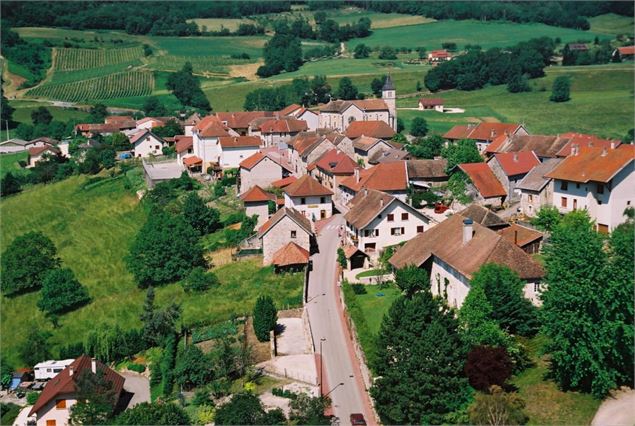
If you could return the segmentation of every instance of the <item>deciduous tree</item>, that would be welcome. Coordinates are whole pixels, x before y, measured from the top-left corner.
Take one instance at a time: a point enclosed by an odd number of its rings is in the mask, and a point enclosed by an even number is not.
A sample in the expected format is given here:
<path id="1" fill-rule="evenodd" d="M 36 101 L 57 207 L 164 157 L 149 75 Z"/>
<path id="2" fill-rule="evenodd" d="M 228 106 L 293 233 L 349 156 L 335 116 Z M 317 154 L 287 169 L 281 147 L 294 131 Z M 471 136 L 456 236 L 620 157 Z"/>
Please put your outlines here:
<path id="1" fill-rule="evenodd" d="M 422 137 L 427 135 L 428 131 L 428 125 L 426 121 L 423 117 L 416 117 L 411 121 L 410 135 L 417 137 Z"/>
<path id="2" fill-rule="evenodd" d="M 570 88 L 571 84 L 570 82 L 570 78 L 566 76 L 558 76 L 554 81 L 550 98 L 551 102 L 565 102 L 570 100 Z"/>
<path id="3" fill-rule="evenodd" d="M 213 372 L 210 361 L 206 355 L 195 345 L 191 344 L 179 351 L 173 374 L 178 385 L 181 385 L 188 389 L 206 384 L 213 378 Z"/>
<path id="4" fill-rule="evenodd" d="M 430 287 L 428 272 L 413 265 L 409 265 L 395 271 L 395 282 L 396 284 L 406 297 L 410 297 L 419 291 L 429 291 Z"/>
<path id="5" fill-rule="evenodd" d="M 353 85 L 351 79 L 347 77 L 344 77 L 339 80 L 338 89 L 336 93 L 336 97 L 343 100 L 354 100 L 358 98 L 359 94 L 357 87 Z"/>
<path id="6" fill-rule="evenodd" d="M 116 404 L 116 395 L 111 381 L 106 379 L 104 369 L 98 368 L 95 375 L 90 369 L 85 369 L 80 372 L 76 382 L 77 402 L 70 408 L 70 420 L 71 424 L 96 425 L 109 424 Z"/>
<path id="7" fill-rule="evenodd" d="M 468 354 L 465 368 L 465 372 L 471 386 L 478 390 L 485 391 L 493 385 L 503 386 L 512 373 L 513 366 L 505 348 L 486 346 L 475 346 Z"/>
<path id="8" fill-rule="evenodd" d="M 50 314 L 57 314 L 66 312 L 88 303 L 90 299 L 87 289 L 76 279 L 72 270 L 68 268 L 61 268 L 49 270 L 44 279 L 39 301 L 36 305 L 43 311 Z"/>
<path id="9" fill-rule="evenodd" d="M 188 425 L 193 424 L 185 411 L 179 405 L 166 402 L 152 402 L 154 403 L 143 402 L 132 408 L 126 410 L 115 419 L 115 424 L 122 425 Z"/>
<path id="10" fill-rule="evenodd" d="M 183 204 L 183 215 L 186 221 L 195 229 L 203 235 L 213 232 L 220 228 L 221 228 L 220 217 L 218 210 L 208 207 L 202 199 L 194 192 L 190 192 L 186 197 Z"/>

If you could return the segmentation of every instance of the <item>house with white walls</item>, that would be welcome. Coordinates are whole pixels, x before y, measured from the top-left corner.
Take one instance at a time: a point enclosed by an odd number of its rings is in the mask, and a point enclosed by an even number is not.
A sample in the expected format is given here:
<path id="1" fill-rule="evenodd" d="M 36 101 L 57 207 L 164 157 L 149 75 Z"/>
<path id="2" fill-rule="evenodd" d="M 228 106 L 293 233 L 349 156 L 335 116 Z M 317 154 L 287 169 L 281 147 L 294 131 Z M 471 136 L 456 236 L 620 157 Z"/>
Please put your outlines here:
<path id="1" fill-rule="evenodd" d="M 150 156 L 156 156 L 163 155 L 162 149 L 167 144 L 162 138 L 156 135 L 151 130 L 145 129 L 144 130 L 140 130 L 130 136 L 129 139 L 133 149 L 135 158 L 146 158 Z"/>
<path id="2" fill-rule="evenodd" d="M 508 198 L 516 200 L 520 198 L 520 193 L 516 188 L 518 183 L 535 167 L 541 164 L 537 155 L 532 151 L 515 152 L 497 153 L 486 162 L 498 180 L 503 186 L 508 194 Z"/>
<path id="3" fill-rule="evenodd" d="M 270 119 L 262 123 L 259 128 L 261 137 L 263 141 L 264 146 L 269 147 L 276 146 L 281 143 L 287 143 L 298 133 L 307 131 L 307 122 L 287 117 L 288 118 L 274 119 Z"/>
<path id="4" fill-rule="evenodd" d="M 487 263 L 493 263 L 505 266 L 516 272 L 524 282 L 524 296 L 536 305 L 540 305 L 539 295 L 542 290 L 541 283 L 545 273 L 541 266 L 528 254 L 506 237 L 493 230 L 474 222 L 471 218 L 457 213 L 421 234 L 417 235 L 397 250 L 389 261 L 396 269 L 412 265 L 426 270 L 430 275 L 431 290 L 433 294 L 443 297 L 450 306 L 457 308 L 461 307 L 470 290 L 470 281 L 478 270 Z"/>
<path id="5" fill-rule="evenodd" d="M 340 195 L 339 197 L 345 205 L 363 189 L 372 189 L 388 193 L 406 203 L 408 195 L 409 182 L 406 161 L 394 161 L 396 162 L 381 163 L 368 169 L 355 169 L 354 174 L 341 180 L 339 185 Z"/>
<path id="6" fill-rule="evenodd" d="M 309 175 L 304 175 L 288 186 L 284 190 L 284 203 L 285 207 L 294 209 L 310 220 L 315 221 L 328 218 L 332 215 L 332 200 L 333 192 L 319 183 L 319 182 Z"/>
<path id="7" fill-rule="evenodd" d="M 192 128 L 193 148 L 193 153 L 195 158 L 191 158 L 189 163 L 201 165 L 202 170 L 207 170 L 209 166 L 220 167 L 222 151 L 219 141 L 221 137 L 234 136 L 239 136 L 230 129 L 224 126 L 216 116 L 211 115 L 203 118 Z"/>
<path id="8" fill-rule="evenodd" d="M 251 136 L 223 136 L 219 138 L 219 144 L 221 148 L 221 160 L 220 164 L 222 168 L 238 168 L 241 162 L 258 152 L 262 142 L 259 137 Z"/>
<path id="9" fill-rule="evenodd" d="M 302 214 L 293 208 L 283 207 L 270 217 L 259 229 L 257 234 L 262 246 L 264 266 L 271 265 L 276 255 L 280 253 L 289 243 L 293 243 L 310 253 L 312 248 L 315 244 L 314 240 L 315 238 L 311 222 Z"/>
<path id="10" fill-rule="evenodd" d="M 465 139 L 474 140 L 480 153 L 485 153 L 490 144 L 497 145 L 501 144 L 508 138 L 515 135 L 528 135 L 527 131 L 523 125 L 515 123 L 490 123 L 485 122 L 477 124 L 461 125 L 455 126 L 442 136 L 449 142 L 454 142 Z"/>
<path id="11" fill-rule="evenodd" d="M 635 146 L 623 144 L 615 148 L 590 147 L 580 147 L 576 144 L 572 148 L 572 154 L 566 158 L 545 176 L 553 180 L 553 198 L 552 203 L 561 213 L 565 214 L 577 209 L 585 209 L 594 221 L 598 232 L 607 233 L 625 221 L 624 212 L 626 208 L 635 206 L 635 174 L 633 164 L 635 160 Z"/>
<path id="12" fill-rule="evenodd" d="M 345 215 L 347 235 L 353 245 L 374 259 L 378 257 L 386 247 L 396 245 L 402 242 L 410 240 L 418 234 L 425 232 L 430 226 L 430 219 L 406 203 L 391 195 L 380 191 L 364 189 L 352 199 L 349 205 L 350 209 Z"/>

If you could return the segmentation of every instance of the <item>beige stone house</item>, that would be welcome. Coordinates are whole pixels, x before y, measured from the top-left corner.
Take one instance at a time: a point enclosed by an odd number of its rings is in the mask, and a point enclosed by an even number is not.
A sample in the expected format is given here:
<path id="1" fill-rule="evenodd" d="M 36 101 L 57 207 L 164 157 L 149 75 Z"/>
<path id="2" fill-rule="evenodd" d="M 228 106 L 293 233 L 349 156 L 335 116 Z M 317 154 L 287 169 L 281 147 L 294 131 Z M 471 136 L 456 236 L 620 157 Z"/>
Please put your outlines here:
<path id="1" fill-rule="evenodd" d="M 409 185 L 406 161 L 395 161 L 397 162 L 381 163 L 368 169 L 356 169 L 353 175 L 341 180 L 339 187 L 340 192 L 339 197 L 345 205 L 363 189 L 372 189 L 388 193 L 400 199 L 401 201 L 406 202 L 408 194 Z"/>
<path id="2" fill-rule="evenodd" d="M 274 214 L 269 219 L 263 226 L 259 228 L 258 237 L 261 240 L 263 253 L 263 262 L 264 266 L 272 264 L 275 254 L 286 245 L 290 243 L 294 243 L 310 253 L 312 245 L 314 244 L 314 235 L 311 223 L 304 215 L 292 208 L 283 207 Z"/>
<path id="3" fill-rule="evenodd" d="M 563 160 L 558 158 L 545 159 L 542 163 L 535 167 L 517 184 L 517 188 L 520 193 L 520 208 L 522 213 L 528 217 L 534 217 L 543 206 L 551 205 L 553 198 L 553 191 L 554 187 L 553 180 L 545 176 L 554 169 Z"/>
<path id="4" fill-rule="evenodd" d="M 523 151 L 517 152 L 497 153 L 486 162 L 498 180 L 504 187 L 508 195 L 508 200 L 518 200 L 520 197 L 520 192 L 516 190 L 517 185 L 532 169 L 540 164 L 540 160 L 533 151 Z"/>
<path id="5" fill-rule="evenodd" d="M 271 201 L 275 204 L 276 199 L 275 195 L 267 192 L 257 185 L 255 185 L 244 193 L 240 195 L 240 198 L 244 203 L 246 215 L 249 217 L 255 215 L 259 218 L 256 224 L 256 228 L 260 228 L 269 218 L 269 205 Z"/>
<path id="6" fill-rule="evenodd" d="M 156 156 L 163 155 L 162 149 L 166 144 L 162 138 L 156 135 L 151 130 L 146 129 L 140 130 L 129 137 L 130 142 L 136 158 L 145 158 L 151 156 Z"/>
<path id="7" fill-rule="evenodd" d="M 57 147 L 50 145 L 43 145 L 41 146 L 33 147 L 28 149 L 28 155 L 27 168 L 34 167 L 39 161 L 43 160 L 45 156 L 49 155 L 50 156 L 60 155 L 61 151 Z"/>
<path id="8" fill-rule="evenodd" d="M 381 152 L 387 152 L 393 149 L 393 145 L 386 141 L 386 140 L 370 136 L 360 136 L 353 140 L 354 156 L 354 160 L 365 167 L 371 167 L 371 158 L 376 158 Z"/>
<path id="9" fill-rule="evenodd" d="M 358 167 L 357 163 L 345 153 L 336 148 L 325 153 L 316 161 L 308 166 L 308 173 L 312 176 L 319 182 L 334 193 L 334 198 L 339 199 L 339 186 L 342 180 L 349 176 L 353 176 L 355 171 Z"/>
<path id="10" fill-rule="evenodd" d="M 316 161 L 322 154 L 337 147 L 330 139 L 325 137 L 321 134 L 316 132 L 302 132 L 292 139 L 288 145 L 289 155 L 289 159 L 293 170 L 293 174 L 297 177 L 307 174 L 308 165 Z"/>
<path id="11" fill-rule="evenodd" d="M 260 187 L 267 188 L 271 186 L 273 182 L 288 177 L 291 172 L 286 162 L 280 161 L 279 157 L 262 152 L 258 152 L 240 162 L 239 167 L 239 180 L 238 185 L 240 193 L 244 193 L 254 186 L 259 185 Z"/>

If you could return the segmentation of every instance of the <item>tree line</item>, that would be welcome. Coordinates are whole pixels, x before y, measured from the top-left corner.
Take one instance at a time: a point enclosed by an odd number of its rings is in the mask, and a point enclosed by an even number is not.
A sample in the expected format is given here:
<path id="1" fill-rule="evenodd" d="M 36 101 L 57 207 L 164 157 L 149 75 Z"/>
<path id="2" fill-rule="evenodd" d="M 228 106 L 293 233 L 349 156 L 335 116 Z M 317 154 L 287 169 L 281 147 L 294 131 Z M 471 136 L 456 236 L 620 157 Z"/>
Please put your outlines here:
<path id="1" fill-rule="evenodd" d="M 1 25 L 0 46 L 4 57 L 13 62 L 26 68 L 31 74 L 20 86 L 20 88 L 26 88 L 34 86 L 46 76 L 46 72 L 51 64 L 51 49 L 42 44 L 28 42 L 20 37 L 16 32 L 11 30 L 11 24 L 3 19 Z"/>

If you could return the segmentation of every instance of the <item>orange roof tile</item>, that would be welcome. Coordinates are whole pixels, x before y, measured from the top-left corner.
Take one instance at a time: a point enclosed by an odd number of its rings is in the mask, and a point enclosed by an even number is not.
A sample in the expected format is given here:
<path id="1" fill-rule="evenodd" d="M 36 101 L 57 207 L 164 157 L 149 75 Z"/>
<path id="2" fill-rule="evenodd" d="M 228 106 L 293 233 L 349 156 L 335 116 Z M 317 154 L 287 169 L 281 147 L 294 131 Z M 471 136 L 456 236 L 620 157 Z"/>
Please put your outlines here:
<path id="1" fill-rule="evenodd" d="M 258 231 L 259 238 L 261 238 L 279 222 L 283 217 L 288 217 L 295 222 L 310 235 L 313 233 L 312 228 L 311 222 L 306 217 L 296 210 L 292 208 L 283 207 L 275 213 L 262 225 Z"/>
<path id="2" fill-rule="evenodd" d="M 367 99 L 363 100 L 355 100 L 350 102 L 356 106 L 363 111 L 376 111 L 387 110 L 389 109 L 386 103 L 383 99 Z"/>
<path id="3" fill-rule="evenodd" d="M 355 175 L 343 179 L 340 185 L 350 189 L 356 193 L 363 188 L 374 189 L 380 191 L 405 191 L 408 187 L 408 182 L 405 161 L 393 161 L 395 162 L 381 163 L 368 169 L 361 170 L 359 173 L 359 181 Z"/>
<path id="4" fill-rule="evenodd" d="M 287 177 L 274 181 L 270 184 L 274 187 L 279 188 L 284 188 L 293 183 L 298 179 L 294 176 L 287 176 Z"/>
<path id="5" fill-rule="evenodd" d="M 513 176 L 527 173 L 536 166 L 540 164 L 540 161 L 533 151 L 524 151 L 520 152 L 514 152 L 498 153 L 493 156 L 496 159 L 507 176 Z"/>
<path id="6" fill-rule="evenodd" d="M 277 251 L 273 256 L 272 263 L 277 266 L 281 267 L 295 265 L 304 264 L 308 263 L 309 258 L 310 254 L 307 250 L 299 246 L 295 242 L 290 242 L 284 246 Z"/>
<path id="7" fill-rule="evenodd" d="M 188 166 L 188 167 L 193 165 L 200 164 L 202 163 L 202 159 L 196 156 L 191 156 L 183 159 L 183 161 L 184 165 Z"/>
<path id="8" fill-rule="evenodd" d="M 468 175 L 474 185 L 481 195 L 485 198 L 504 196 L 507 195 L 504 188 L 487 164 L 483 163 L 464 163 L 457 166 Z"/>
<path id="9" fill-rule="evenodd" d="M 255 185 L 248 190 L 244 193 L 239 196 L 245 203 L 256 202 L 267 202 L 276 199 L 275 195 L 267 192 L 257 185 Z"/>
<path id="10" fill-rule="evenodd" d="M 372 121 L 355 121 L 350 123 L 345 133 L 347 137 L 354 139 L 363 136 L 369 136 L 382 139 L 390 139 L 396 133 L 393 128 L 383 121 L 374 120 Z"/>
<path id="11" fill-rule="evenodd" d="M 635 46 L 625 46 L 621 47 L 618 47 L 618 48 L 620 55 L 635 55 Z"/>
<path id="12" fill-rule="evenodd" d="M 356 162 L 345 153 L 337 149 L 331 149 L 323 154 L 318 160 L 309 166 L 317 167 L 325 172 L 337 175 L 349 175 L 354 173 L 354 171 L 358 166 Z"/>
<path id="13" fill-rule="evenodd" d="M 242 169 L 243 168 L 250 170 L 256 165 L 263 159 L 265 158 L 265 156 L 262 152 L 258 152 L 243 160 L 239 165 Z"/>
<path id="14" fill-rule="evenodd" d="M 569 139 L 569 142 L 564 145 L 555 155 L 559 157 L 565 157 L 571 155 L 572 146 L 576 145 L 580 147 L 596 147 L 610 149 L 615 148 L 622 143 L 618 140 L 612 140 L 604 139 L 595 135 L 569 132 L 559 136 L 564 139 Z"/>
<path id="15" fill-rule="evenodd" d="M 229 136 L 227 131 L 217 116 L 211 115 L 203 118 L 194 126 L 194 131 L 198 132 L 201 137 L 214 137 Z"/>
<path id="16" fill-rule="evenodd" d="M 302 108 L 300 105 L 296 104 L 292 104 L 280 110 L 279 113 L 282 116 L 286 116 Z"/>
<path id="17" fill-rule="evenodd" d="M 607 183 L 620 171 L 634 161 L 635 157 L 635 145 L 621 145 L 614 149 L 597 147 L 583 147 L 579 148 L 579 153 L 568 156 L 557 166 L 550 172 L 545 175 L 545 177 L 555 179 L 584 183 L 591 181 L 598 182 Z"/>
<path id="18" fill-rule="evenodd" d="M 303 175 L 303 176 L 286 187 L 284 191 L 288 195 L 292 197 L 324 196 L 333 195 L 333 192 L 321 184 L 315 179 L 309 175 Z"/>
<path id="19" fill-rule="evenodd" d="M 473 127 L 466 125 L 458 125 L 453 127 L 447 132 L 442 136 L 446 139 L 455 140 L 466 139 L 469 135 Z"/>
<path id="20" fill-rule="evenodd" d="M 41 154 L 47 151 L 57 154 L 61 152 L 58 148 L 48 145 L 44 145 L 46 146 L 33 147 L 28 149 L 28 152 L 30 156 L 36 156 Z"/>
<path id="21" fill-rule="evenodd" d="M 439 106 L 444 104 L 444 100 L 441 98 L 420 98 L 418 102 L 420 105 L 427 106 Z"/>
<path id="22" fill-rule="evenodd" d="M 543 238 L 543 234 L 541 232 L 519 225 L 514 223 L 509 226 L 498 231 L 497 232 L 504 238 L 522 248 L 526 245 L 531 243 L 539 239 Z"/>
<path id="23" fill-rule="evenodd" d="M 306 121 L 288 118 L 284 119 L 278 119 L 270 120 L 266 121 L 260 125 L 260 129 L 263 134 L 274 133 L 295 133 L 307 130 L 307 125 Z"/>
<path id="24" fill-rule="evenodd" d="M 180 153 L 186 151 L 191 148 L 193 147 L 193 137 L 191 136 L 178 135 L 174 137 L 175 143 L 175 149 L 177 153 Z"/>
<path id="25" fill-rule="evenodd" d="M 274 113 L 269 111 L 246 111 L 242 112 L 219 112 L 215 114 L 222 123 L 226 123 L 226 126 L 233 129 L 247 129 L 252 121 L 258 119 L 267 117 L 268 118 L 274 117 Z"/>
<path id="26" fill-rule="evenodd" d="M 493 141 L 498 137 L 507 133 L 511 135 L 517 131 L 520 125 L 515 123 L 480 123 L 475 126 L 455 126 L 443 136 L 447 139 L 469 139 L 487 141 Z"/>
<path id="27" fill-rule="evenodd" d="M 224 136 L 219 138 L 219 142 L 222 148 L 249 148 L 247 147 L 255 148 L 259 147 L 262 142 L 258 136 L 237 136 L 239 137 L 231 136 Z"/>

